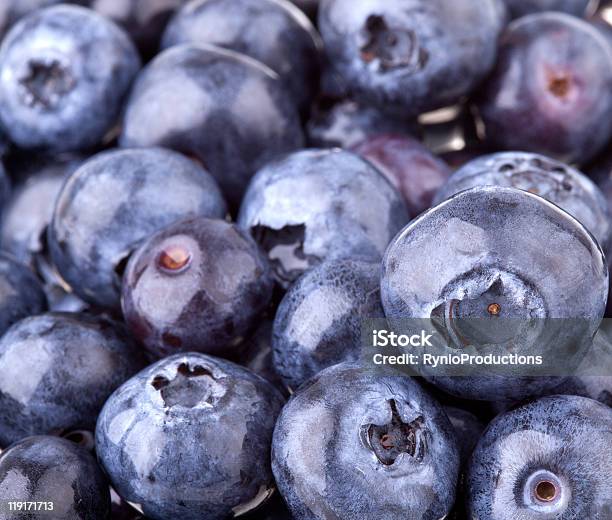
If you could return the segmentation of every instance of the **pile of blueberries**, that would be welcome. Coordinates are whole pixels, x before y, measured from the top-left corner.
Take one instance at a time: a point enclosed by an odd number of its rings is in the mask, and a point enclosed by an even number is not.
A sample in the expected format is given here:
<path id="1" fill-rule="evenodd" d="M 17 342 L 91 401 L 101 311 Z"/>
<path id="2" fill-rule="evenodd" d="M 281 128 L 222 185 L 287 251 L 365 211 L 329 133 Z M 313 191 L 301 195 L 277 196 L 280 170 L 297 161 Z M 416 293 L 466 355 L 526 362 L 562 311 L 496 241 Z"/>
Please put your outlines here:
<path id="1" fill-rule="evenodd" d="M 612 328 L 605 325 L 610 280 L 606 255 L 612 246 L 612 4 L 590 0 L 229 0 L 0 0 L 0 490 L 0 519 L 115 520 L 217 520 L 241 517 L 262 520 L 612 520 L 612 370 Z M 553 357 L 569 346 L 574 354 L 590 350 L 589 362 L 601 370 L 535 377 L 525 374 L 454 377 L 442 371 L 421 371 L 413 377 L 363 363 L 361 336 L 366 319 L 383 319 L 396 330 L 405 318 L 513 320 L 519 325 L 496 331 L 518 352 L 530 350 L 523 324 L 533 319 L 576 319 L 580 324 L 558 337 L 538 336 L 538 347 Z M 467 331 L 466 346 L 481 341 Z"/>

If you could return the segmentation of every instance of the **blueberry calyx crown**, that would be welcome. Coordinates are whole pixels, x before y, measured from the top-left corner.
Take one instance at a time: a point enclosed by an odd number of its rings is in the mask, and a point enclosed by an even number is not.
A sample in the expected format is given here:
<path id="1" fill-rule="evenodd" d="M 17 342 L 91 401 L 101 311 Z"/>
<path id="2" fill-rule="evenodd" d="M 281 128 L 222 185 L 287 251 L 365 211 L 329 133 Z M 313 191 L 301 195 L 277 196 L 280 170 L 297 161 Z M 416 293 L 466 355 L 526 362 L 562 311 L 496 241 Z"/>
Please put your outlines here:
<path id="1" fill-rule="evenodd" d="M 187 362 L 183 362 L 178 365 L 175 377 L 170 380 L 164 375 L 156 375 L 150 383 L 153 388 L 159 392 L 166 407 L 171 407 L 175 405 L 180 405 L 184 407 L 192 408 L 203 402 L 212 404 L 213 397 L 213 393 L 209 383 L 211 379 L 215 381 L 215 378 L 210 370 L 200 365 L 196 365 L 192 368 Z"/>
<path id="2" fill-rule="evenodd" d="M 424 67 L 428 59 L 428 52 L 419 46 L 415 33 L 410 30 L 397 30 L 390 27 L 383 16 L 373 14 L 368 17 L 362 30 L 364 42 L 360 49 L 361 59 L 368 64 L 378 59 L 379 68 L 383 71 L 399 68 L 407 68 L 416 71 Z"/>
<path id="3" fill-rule="evenodd" d="M 74 87 L 76 83 L 68 68 L 55 59 L 48 60 L 30 60 L 27 64 L 27 73 L 18 81 L 23 88 L 23 92 L 26 104 L 31 107 L 39 106 L 45 109 L 49 109 L 58 104 L 61 98 L 71 91 Z"/>
<path id="4" fill-rule="evenodd" d="M 426 448 L 423 434 L 423 425 L 424 421 L 421 416 L 410 422 L 404 422 L 399 414 L 396 401 L 392 399 L 387 402 L 391 409 L 391 421 L 384 425 L 370 424 L 365 426 L 366 439 L 367 445 L 374 453 L 380 462 L 386 466 L 393 465 L 401 453 L 406 453 L 418 461 L 422 460 Z"/>

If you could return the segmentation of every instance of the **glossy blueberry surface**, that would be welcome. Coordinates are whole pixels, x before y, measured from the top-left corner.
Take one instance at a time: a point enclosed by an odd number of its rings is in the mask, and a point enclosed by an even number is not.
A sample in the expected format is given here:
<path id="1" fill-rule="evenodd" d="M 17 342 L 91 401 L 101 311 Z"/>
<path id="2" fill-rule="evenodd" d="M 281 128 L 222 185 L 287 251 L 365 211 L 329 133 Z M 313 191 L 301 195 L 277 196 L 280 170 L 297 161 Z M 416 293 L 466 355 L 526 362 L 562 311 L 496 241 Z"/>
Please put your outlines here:
<path id="1" fill-rule="evenodd" d="M 0 241 L 2 248 L 20 261 L 35 268 L 41 257 L 47 255 L 46 238 L 47 228 L 51 220 L 56 199 L 66 177 L 77 169 L 82 163 L 83 158 L 70 155 L 65 157 L 61 156 L 52 158 L 44 157 L 34 159 L 30 157 L 11 172 L 18 178 L 10 197 L 4 206 L 0 232 Z"/>
<path id="2" fill-rule="evenodd" d="M 583 16 L 586 14 L 588 5 L 594 3 L 589 0 L 504 0 L 512 17 L 516 18 L 534 13 L 548 11 L 561 11 L 576 16 Z"/>
<path id="3" fill-rule="evenodd" d="M 118 309 L 120 304 L 121 273 L 129 256 L 148 235 L 176 221 L 195 215 L 223 218 L 226 213 L 226 206 L 215 180 L 195 162 L 175 152 L 156 148 L 148 149 L 112 150 L 98 154 L 86 162 L 71 175 L 64 185 L 58 197 L 48 235 L 49 245 L 53 261 L 62 276 L 80 297 L 99 306 Z"/>
<path id="4" fill-rule="evenodd" d="M 377 135 L 355 145 L 352 150 L 375 165 L 391 182 L 401 193 L 411 216 L 417 216 L 431 206 L 434 194 L 445 184 L 451 174 L 451 170 L 445 162 L 430 152 L 422 143 L 408 136 L 396 135 Z"/>
<path id="5" fill-rule="evenodd" d="M 341 101 L 330 99 L 324 99 L 317 102 L 312 108 L 309 120 L 306 125 L 306 130 L 309 146 L 327 148 L 337 147 L 349 149 L 368 138 L 380 134 L 415 134 L 419 132 L 416 122 L 402 117 L 397 117 L 384 113 L 375 107 L 366 105 L 350 99 Z"/>
<path id="6" fill-rule="evenodd" d="M 468 513 L 470 518 L 500 520 L 556 518 L 572 520 L 585 518 L 603 520 L 610 517 L 610 505 L 612 501 L 612 489 L 606 482 L 612 472 L 612 453 L 609 448 L 612 441 L 612 409 L 587 398 L 572 396 L 554 396 L 540 399 L 494 419 L 478 443 L 471 460 L 468 478 Z"/>
<path id="7" fill-rule="evenodd" d="M 322 0 L 319 12 L 319 26 L 331 64 L 351 89 L 364 98 L 389 110 L 397 107 L 407 114 L 417 114 L 452 104 L 471 91 L 493 66 L 496 54 L 496 42 L 505 20 L 504 7 L 495 0 L 486 0 L 475 3 L 470 0 L 447 2 L 440 0 L 369 0 L 357 2 L 350 0 Z"/>
<path id="8" fill-rule="evenodd" d="M 110 499 L 108 485 L 104 476 L 93 456 L 70 441 L 53 436 L 33 436 L 20 441 L 0 455 L 0 499 L 5 505 L 2 514 L 3 520 L 23 520 L 49 518 L 68 520 L 110 520 Z M 51 504 L 52 510 L 42 510 L 35 512 L 9 511 L 8 501 L 33 502 Z"/>
<path id="9" fill-rule="evenodd" d="M 82 314 L 60 313 L 46 313 L 38 316 L 26 318 L 12 326 L 0 340 L 0 446 L 5 446 L 29 435 L 44 434 L 77 428 L 93 429 L 98 413 L 108 396 L 123 382 L 144 366 L 144 361 L 138 348 L 134 345 L 122 326 L 106 318 Z"/>
<path id="10" fill-rule="evenodd" d="M 512 348 L 511 352 L 543 355 L 543 359 L 555 358 L 569 352 L 583 352 L 587 349 L 603 315 L 607 296 L 608 272 L 602 251 L 588 231 L 570 215 L 541 197 L 515 188 L 486 186 L 466 190 L 443 202 L 410 223 L 390 244 L 383 261 L 381 296 L 385 314 L 392 328 L 399 330 L 406 326 L 405 318 L 442 319 L 440 327 L 454 340 L 448 344 L 444 352 L 456 354 L 463 348 Z M 563 381 L 552 377 L 489 373 L 463 377 L 444 377 L 444 368 L 431 373 L 421 365 L 424 375 L 445 391 L 464 398 L 490 400 L 535 395 Z M 566 327 L 554 341 L 545 338 L 554 325 L 570 322 L 550 321 L 556 318 L 574 319 L 569 331 Z M 477 320 L 483 331 L 469 328 Z M 568 355 L 567 370 L 571 369 Z"/>
<path id="11" fill-rule="evenodd" d="M 76 6 L 60 5 L 32 12 L 13 27 L 4 39 L 0 48 L 0 119 L 11 140 L 23 148 L 44 148 L 56 151 L 84 149 L 97 145 L 118 118 L 121 105 L 129 87 L 140 66 L 140 61 L 136 50 L 127 35 L 112 22 L 90 10 Z"/>
<path id="12" fill-rule="evenodd" d="M 89 0 L 89 7 L 123 27 L 130 36 L 143 55 L 147 57 L 153 55 L 157 52 L 163 31 L 172 15 L 178 8 L 187 3 L 187 0 Z"/>
<path id="13" fill-rule="evenodd" d="M 133 334 L 155 358 L 182 351 L 199 351 L 225 357 L 236 356 L 243 338 L 255 328 L 261 314 L 269 304 L 272 294 L 273 281 L 267 259 L 250 235 L 234 225 L 222 220 L 214 220 L 200 217 L 173 224 L 151 237 L 136 250 L 129 263 L 123 279 L 122 304 L 124 318 Z"/>
<path id="14" fill-rule="evenodd" d="M 2 38 L 8 29 L 23 17 L 33 11 L 59 3 L 84 3 L 79 1 L 71 2 L 65 2 L 61 0 L 4 0 L 2 4 L 2 9 L 0 9 L 0 39 Z"/>
<path id="15" fill-rule="evenodd" d="M 403 517 L 418 520 L 443 518 L 453 505 L 459 465 L 459 452 L 453 429 L 441 407 L 410 377 L 367 372 L 357 364 L 344 363 L 324 370 L 295 393 L 281 413 L 274 432 L 272 455 L 272 466 L 278 487 L 296 520 L 328 519 L 353 520 L 368 518 L 389 520 Z"/>
<path id="16" fill-rule="evenodd" d="M 524 190 L 541 196 L 559 206 L 580 221 L 594 236 L 605 251 L 608 247 L 612 230 L 607 200 L 599 188 L 587 177 L 576 169 L 550 158 L 537 154 L 522 152 L 503 152 L 482 156 L 469 162 L 455 172 L 445 185 L 438 192 L 434 200 L 436 204 L 465 189 L 486 185 L 512 187 Z"/>
<path id="17" fill-rule="evenodd" d="M 269 460 L 271 440 L 275 419 L 283 404 L 283 398 L 268 382 L 244 368 L 229 362 L 198 353 L 169 356 L 150 366 L 129 380 L 112 395 L 101 412 L 96 429 L 96 452 L 115 489 L 126 499 L 141 506 L 147 518 L 156 519 L 179 518 L 187 520 L 211 520 L 229 518 L 250 510 L 264 502 L 271 494 L 273 483 Z"/>
<path id="18" fill-rule="evenodd" d="M 178 46 L 159 54 L 143 71 L 136 82 L 127 105 L 120 142 L 123 147 L 159 145 L 178 150 L 198 159 L 215 177 L 232 205 L 237 207 L 250 178 L 256 169 L 275 156 L 301 147 L 303 139 L 298 113 L 293 101 L 276 74 L 261 63 L 231 51 L 208 45 L 194 46 Z"/>
<path id="19" fill-rule="evenodd" d="M 286 287 L 302 273 L 323 260 L 336 258 L 359 257 L 376 258 L 380 256 L 393 236 L 408 220 L 406 209 L 399 193 L 379 171 L 355 154 L 340 150 L 313 150 L 297 152 L 270 163 L 258 172 L 250 184 L 240 209 L 238 224 L 249 231 L 268 254 L 276 280 Z"/>
<path id="20" fill-rule="evenodd" d="M 288 387 L 295 390 L 304 382 L 325 368 L 344 361 L 356 361 L 360 358 L 362 344 L 361 329 L 364 320 L 384 317 L 379 293 L 380 267 L 378 263 L 346 259 L 321 263 L 307 272 L 290 287 L 277 309 L 272 336 L 274 368 Z"/>
<path id="21" fill-rule="evenodd" d="M 27 266 L 20 263 L 10 256 L 0 252 L 0 335 L 4 333 L 11 325 L 23 318 L 43 312 L 47 307 L 47 301 L 41 284 L 33 273 Z"/>
<path id="22" fill-rule="evenodd" d="M 572 163 L 582 163 L 590 159 L 603 148 L 612 135 L 612 49 L 603 34 L 588 22 L 562 13 L 539 13 L 517 20 L 510 24 L 501 38 L 499 56 L 495 69 L 479 93 L 477 104 L 484 126 L 487 141 L 494 146 L 505 149 L 538 152 Z"/>
<path id="23" fill-rule="evenodd" d="M 177 12 L 166 28 L 162 42 L 163 48 L 181 44 L 211 44 L 230 49 L 251 57 L 266 65 L 276 72 L 284 82 L 298 105 L 307 108 L 316 90 L 318 79 L 320 39 L 309 19 L 298 9 L 285 0 L 192 0 Z"/>

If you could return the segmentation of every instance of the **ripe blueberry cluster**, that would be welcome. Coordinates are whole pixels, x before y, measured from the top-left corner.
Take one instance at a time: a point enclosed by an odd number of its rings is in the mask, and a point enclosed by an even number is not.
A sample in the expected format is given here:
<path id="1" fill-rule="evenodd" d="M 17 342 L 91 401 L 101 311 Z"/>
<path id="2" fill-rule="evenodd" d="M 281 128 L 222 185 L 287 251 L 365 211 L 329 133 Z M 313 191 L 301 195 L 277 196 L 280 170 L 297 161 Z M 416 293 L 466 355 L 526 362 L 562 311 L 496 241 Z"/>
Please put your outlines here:
<path id="1" fill-rule="evenodd" d="M 612 315 L 608 254 L 612 245 L 612 0 L 0 0 L 0 520 L 117 520 L 612 520 L 612 329 L 603 319 Z M 511 371 L 456 373 L 455 361 L 418 366 L 417 351 L 439 359 L 560 359 L 563 370 L 537 375 L 516 363 Z M 410 373 L 368 359 L 364 338 L 383 360 L 411 360 Z M 433 327 L 414 332 L 414 320 L 426 320 Z"/>

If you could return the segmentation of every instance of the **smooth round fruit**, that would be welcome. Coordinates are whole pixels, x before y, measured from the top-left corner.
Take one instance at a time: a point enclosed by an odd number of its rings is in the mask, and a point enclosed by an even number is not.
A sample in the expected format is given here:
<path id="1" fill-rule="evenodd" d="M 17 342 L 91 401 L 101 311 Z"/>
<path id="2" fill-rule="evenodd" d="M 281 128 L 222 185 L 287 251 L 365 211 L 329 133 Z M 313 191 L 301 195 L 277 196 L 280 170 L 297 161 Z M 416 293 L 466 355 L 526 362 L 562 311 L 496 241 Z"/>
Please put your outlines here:
<path id="1" fill-rule="evenodd" d="M 183 45 L 163 51 L 143 70 L 133 88 L 126 109 L 120 143 L 122 147 L 164 146 L 182 152 L 199 160 L 218 181 L 232 207 L 237 207 L 251 177 L 256 170 L 275 156 L 301 148 L 303 144 L 303 135 L 297 108 L 276 73 L 259 62 L 235 52 L 209 45 Z"/>
<path id="2" fill-rule="evenodd" d="M 48 313 L 24 319 L 12 326 L 0 339 L 0 446 L 5 446 L 29 435 L 56 433 L 79 428 L 93 430 L 98 413 L 108 396 L 123 382 L 144 366 L 145 362 L 141 353 L 122 326 L 104 317 L 96 317 L 85 314 L 61 313 Z"/>
<path id="3" fill-rule="evenodd" d="M 71 441 L 51 436 L 32 436 L 13 445 L 0 456 L 0 499 L 5 505 L 2 514 L 3 520 L 23 520 L 27 518 L 60 518 L 64 520 L 110 520 L 110 498 L 108 485 L 105 477 L 91 454 Z M 14 510 L 10 508 L 10 502 L 22 504 L 37 504 L 34 506 L 13 506 Z M 22 508 L 30 507 L 30 514 Z"/>
<path id="4" fill-rule="evenodd" d="M 283 403 L 283 397 L 266 380 L 233 363 L 197 353 L 189 353 L 167 357 L 150 366 L 129 380 L 108 399 L 99 417 L 96 432 L 96 452 L 114 487 L 124 499 L 140 505 L 147 518 L 158 520 L 177 518 L 185 520 L 220 520 L 245 513 L 264 503 L 273 493 L 273 481 L 269 458 L 274 423 Z"/>
<path id="5" fill-rule="evenodd" d="M 42 148 L 58 151 L 86 149 L 98 145 L 118 118 L 124 98 L 140 66 L 138 54 L 129 37 L 115 24 L 91 10 L 75 6 L 61 5 L 34 11 L 17 23 L 5 37 L 0 48 L 0 117 L 3 126 L 13 142 L 23 148 Z"/>
<path id="6" fill-rule="evenodd" d="M 390 111 L 401 110 L 403 115 L 415 115 L 453 104 L 477 86 L 494 64 L 497 48 L 497 39 L 505 22 L 505 13 L 502 5 L 496 0 L 455 0 L 451 2 L 442 0 L 363 0 L 322 0 L 319 11 L 319 26 L 329 61 L 349 89 L 361 97 Z"/>
<path id="7" fill-rule="evenodd" d="M 379 293 L 380 267 L 378 263 L 346 259 L 320 263 L 300 277 L 289 289 L 277 309 L 272 336 L 274 368 L 288 388 L 295 389 L 325 368 L 344 361 L 357 361 L 361 353 L 362 341 L 361 330 L 364 320 L 384 317 Z"/>
<path id="8" fill-rule="evenodd" d="M 249 231 L 266 252 L 270 260 L 275 279 L 286 288 L 305 271 L 324 260 L 339 258 L 380 258 L 391 238 L 409 219 L 400 195 L 377 169 L 356 155 L 346 151 L 335 149 L 331 150 L 306 150 L 294 153 L 270 163 L 258 172 L 251 182 L 240 209 L 238 224 Z"/>
<path id="9" fill-rule="evenodd" d="M 269 303 L 272 295 L 273 281 L 267 259 L 250 235 L 229 222 L 199 217 L 176 223 L 153 235 L 137 249 L 130 260 L 123 278 L 122 303 L 124 318 L 131 331 L 154 358 L 183 351 L 198 351 L 224 357 L 236 357 L 244 337 L 254 329 L 262 313 Z"/>
<path id="10" fill-rule="evenodd" d="M 479 441 L 470 462 L 467 480 L 468 517 L 480 520 L 538 520 L 544 518 L 583 519 L 604 519 L 609 516 L 612 491 L 606 480 L 612 472 L 612 454 L 609 449 L 612 439 L 612 409 L 591 399 L 574 396 L 554 396 L 540 399 L 495 418 Z"/>
<path id="11" fill-rule="evenodd" d="M 562 208 L 582 223 L 595 237 L 605 252 L 608 248 L 612 231 L 608 204 L 604 195 L 590 179 L 577 170 L 565 164 L 541 155 L 524 152 L 502 152 L 479 157 L 469 162 L 456 171 L 444 186 L 439 190 L 434 199 L 434 205 L 461 191 L 478 186 L 501 186 L 518 188 L 539 195 Z"/>
<path id="12" fill-rule="evenodd" d="M 383 263 L 381 294 L 385 314 L 392 329 L 405 334 L 415 327 L 431 326 L 440 332 L 437 354 L 508 354 L 542 356 L 542 365 L 532 364 L 514 366 L 508 363 L 490 367 L 442 365 L 437 368 L 423 364 L 416 367 L 426 377 L 449 393 L 472 399 L 490 400 L 536 396 L 562 382 L 587 351 L 603 315 L 608 291 L 608 271 L 601 248 L 582 224 L 558 207 L 538 196 L 515 188 L 486 186 L 460 192 L 414 220 L 397 235 L 387 250 Z M 445 377 L 462 373 L 465 377 Z M 424 324 L 413 319 L 425 320 Z"/>
<path id="13" fill-rule="evenodd" d="M 324 370 L 298 390 L 283 409 L 275 428 L 272 449 L 272 466 L 277 485 L 296 520 L 325 520 L 331 518 L 342 520 L 357 520 L 367 518 L 390 520 L 401 518 L 420 520 L 444 518 L 453 505 L 459 467 L 459 453 L 453 429 L 441 407 L 412 378 L 371 371 L 352 363 L 343 363 Z"/>
<path id="14" fill-rule="evenodd" d="M 165 30 L 162 42 L 162 48 L 183 44 L 210 44 L 236 51 L 253 58 L 266 65 L 277 73 L 298 105 L 306 110 L 316 92 L 320 59 L 320 38 L 308 18 L 298 9 L 285 0 L 192 0 L 175 14 Z"/>
<path id="15" fill-rule="evenodd" d="M 541 153 L 569 163 L 583 163 L 589 160 L 607 144 L 612 134 L 612 48 L 601 31 L 586 21 L 561 13 L 540 13 L 521 18 L 510 24 L 501 38 L 499 56 L 495 69 L 484 84 L 476 99 L 476 104 L 484 126 L 484 136 L 489 144 L 497 149 L 520 150 Z"/>
<path id="16" fill-rule="evenodd" d="M 107 308 L 120 309 L 121 274 L 130 255 L 150 234 L 174 222 L 193 216 L 200 215 L 223 219 L 226 214 L 226 204 L 214 179 L 196 163 L 178 153 L 162 149 L 148 149 L 114 150 L 101 153 L 88 160 L 68 178 L 58 196 L 48 236 L 50 250 L 53 261 L 61 275 L 77 294 L 86 301 Z"/>

